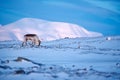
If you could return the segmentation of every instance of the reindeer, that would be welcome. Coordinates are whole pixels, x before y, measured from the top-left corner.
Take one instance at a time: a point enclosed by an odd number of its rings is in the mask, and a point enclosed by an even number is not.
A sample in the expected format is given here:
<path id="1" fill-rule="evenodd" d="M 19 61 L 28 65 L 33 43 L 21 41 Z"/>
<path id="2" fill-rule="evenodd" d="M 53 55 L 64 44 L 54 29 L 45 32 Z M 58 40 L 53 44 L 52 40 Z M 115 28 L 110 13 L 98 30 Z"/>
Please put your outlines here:
<path id="1" fill-rule="evenodd" d="M 28 45 L 27 44 L 27 42 L 30 41 L 32 42 L 32 46 L 40 46 L 40 44 L 41 42 L 36 34 L 27 34 L 25 35 L 24 36 L 24 40 L 22 44 L 22 46 Z"/>

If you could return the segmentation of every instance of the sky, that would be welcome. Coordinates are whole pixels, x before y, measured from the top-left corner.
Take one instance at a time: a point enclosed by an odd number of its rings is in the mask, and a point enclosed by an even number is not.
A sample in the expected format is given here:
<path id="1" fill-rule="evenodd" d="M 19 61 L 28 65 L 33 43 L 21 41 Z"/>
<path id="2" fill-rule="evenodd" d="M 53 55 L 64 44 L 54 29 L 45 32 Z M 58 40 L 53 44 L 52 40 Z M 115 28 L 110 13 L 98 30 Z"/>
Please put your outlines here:
<path id="1" fill-rule="evenodd" d="M 0 0 L 0 26 L 3 26 L 11 23 L 23 18 L 35 18 L 42 19 L 50 21 L 54 21 L 71 23 L 76 24 L 82 26 L 86 29 L 90 31 L 93 31 L 102 33 L 104 35 L 120 35 L 120 0 Z"/>

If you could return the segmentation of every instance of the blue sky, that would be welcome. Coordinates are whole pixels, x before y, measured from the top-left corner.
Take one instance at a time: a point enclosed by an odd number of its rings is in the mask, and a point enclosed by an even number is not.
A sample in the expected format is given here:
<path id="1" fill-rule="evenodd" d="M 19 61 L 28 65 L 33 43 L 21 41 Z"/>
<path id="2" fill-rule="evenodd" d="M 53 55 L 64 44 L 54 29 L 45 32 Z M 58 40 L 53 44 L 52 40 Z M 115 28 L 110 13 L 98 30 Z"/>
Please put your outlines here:
<path id="1" fill-rule="evenodd" d="M 43 19 L 51 21 L 59 21 L 73 23 L 82 26 L 88 30 L 103 33 L 103 35 L 120 35 L 120 1 L 118 0 L 0 0 L 0 23 L 1 25 L 5 25 L 16 21 L 17 20 L 28 17 L 32 18 L 36 18 Z"/>

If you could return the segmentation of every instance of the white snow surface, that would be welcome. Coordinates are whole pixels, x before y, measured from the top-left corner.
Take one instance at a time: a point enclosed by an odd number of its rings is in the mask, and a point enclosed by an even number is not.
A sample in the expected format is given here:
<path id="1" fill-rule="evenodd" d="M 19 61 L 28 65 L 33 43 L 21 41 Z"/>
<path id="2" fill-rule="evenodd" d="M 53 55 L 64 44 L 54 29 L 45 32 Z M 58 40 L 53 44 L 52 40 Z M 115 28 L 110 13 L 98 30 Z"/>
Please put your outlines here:
<path id="1" fill-rule="evenodd" d="M 120 40 L 120 36 L 108 36 L 112 39 L 109 40 L 105 39 L 109 37 L 101 37 L 77 38 L 73 38 L 61 39 L 52 41 L 42 42 L 40 46 L 38 47 L 31 47 L 28 45 L 23 47 L 21 46 L 22 42 L 20 41 L 15 41 L 11 40 L 7 41 L 0 41 L 0 80 L 120 80 L 120 43 L 119 45 Z"/>
<path id="2" fill-rule="evenodd" d="M 5 25 L 1 27 L 0 28 L 0 41 L 9 40 L 21 40 L 21 41 L 23 40 L 23 36 L 26 34 L 37 34 L 39 38 L 43 41 L 47 41 L 59 39 L 67 37 L 71 38 L 82 37 L 95 37 L 102 36 L 102 34 L 100 33 L 88 31 L 82 27 L 75 24 L 68 23 L 62 22 L 53 22 L 39 19 L 33 18 L 24 18 L 22 19 L 7 25 Z"/>

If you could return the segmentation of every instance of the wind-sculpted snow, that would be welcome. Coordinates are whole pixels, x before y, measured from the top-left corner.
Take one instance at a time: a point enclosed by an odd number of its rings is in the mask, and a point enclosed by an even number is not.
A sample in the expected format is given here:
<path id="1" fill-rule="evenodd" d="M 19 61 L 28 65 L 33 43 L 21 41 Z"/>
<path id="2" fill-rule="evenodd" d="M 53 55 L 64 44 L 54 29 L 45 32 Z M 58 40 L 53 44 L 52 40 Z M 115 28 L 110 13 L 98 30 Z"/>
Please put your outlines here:
<path id="1" fill-rule="evenodd" d="M 58 79 L 58 80 L 62 78 L 62 76 L 66 76 L 63 78 L 65 78 L 71 79 L 73 76 L 73 80 L 75 76 L 77 78 L 79 79 L 80 77 L 80 79 L 82 78 L 85 79 L 82 77 L 87 76 L 93 76 L 93 75 L 97 76 L 101 76 L 107 78 L 105 79 L 110 79 L 115 78 L 113 79 L 119 80 L 120 76 L 119 78 L 120 73 L 118 72 L 106 72 L 98 71 L 91 67 L 93 66 L 88 67 L 90 68 L 77 68 L 76 65 L 71 65 L 71 68 L 66 67 L 57 65 L 52 65 L 54 64 L 49 65 L 45 64 L 37 63 L 29 59 L 23 57 L 19 57 L 13 60 L 0 60 L 0 70 L 1 68 L 0 76 L 5 75 L 29 75 L 34 73 L 37 74 L 43 74 L 47 76 L 48 74 L 49 76 L 50 77 L 54 79 Z M 26 67 L 28 68 L 18 66 L 16 65 L 21 63 L 28 64 L 32 63 L 32 66 Z M 10 64 L 12 63 L 16 64 L 15 67 L 7 66 Z"/>
<path id="2" fill-rule="evenodd" d="M 106 40 L 107 37 L 98 37 L 96 38 L 77 38 L 71 39 L 73 38 L 63 39 L 56 40 L 54 41 L 42 42 L 41 46 L 40 46 L 36 48 L 43 49 L 64 49 L 62 50 L 66 49 L 70 49 L 75 50 L 79 52 L 79 51 L 86 54 L 89 52 L 89 53 L 104 54 L 119 55 L 120 55 L 120 44 L 118 44 L 120 40 L 120 37 L 112 37 L 112 40 Z M 22 46 L 22 41 L 1 41 L 0 44 L 0 49 L 7 48 L 18 49 L 33 48 L 35 48 L 30 46 L 31 45 L 26 46 Z"/>
<path id="3" fill-rule="evenodd" d="M 120 37 L 118 36 L 109 37 L 112 39 L 108 40 L 107 41 L 107 37 L 87 38 L 71 38 L 56 40 L 54 41 L 42 42 L 40 46 L 38 47 L 31 47 L 30 45 L 24 46 L 20 45 L 23 43 L 20 41 L 1 41 L 0 44 L 0 80 L 97 80 L 120 80 L 120 44 L 118 44 L 120 41 Z"/>

